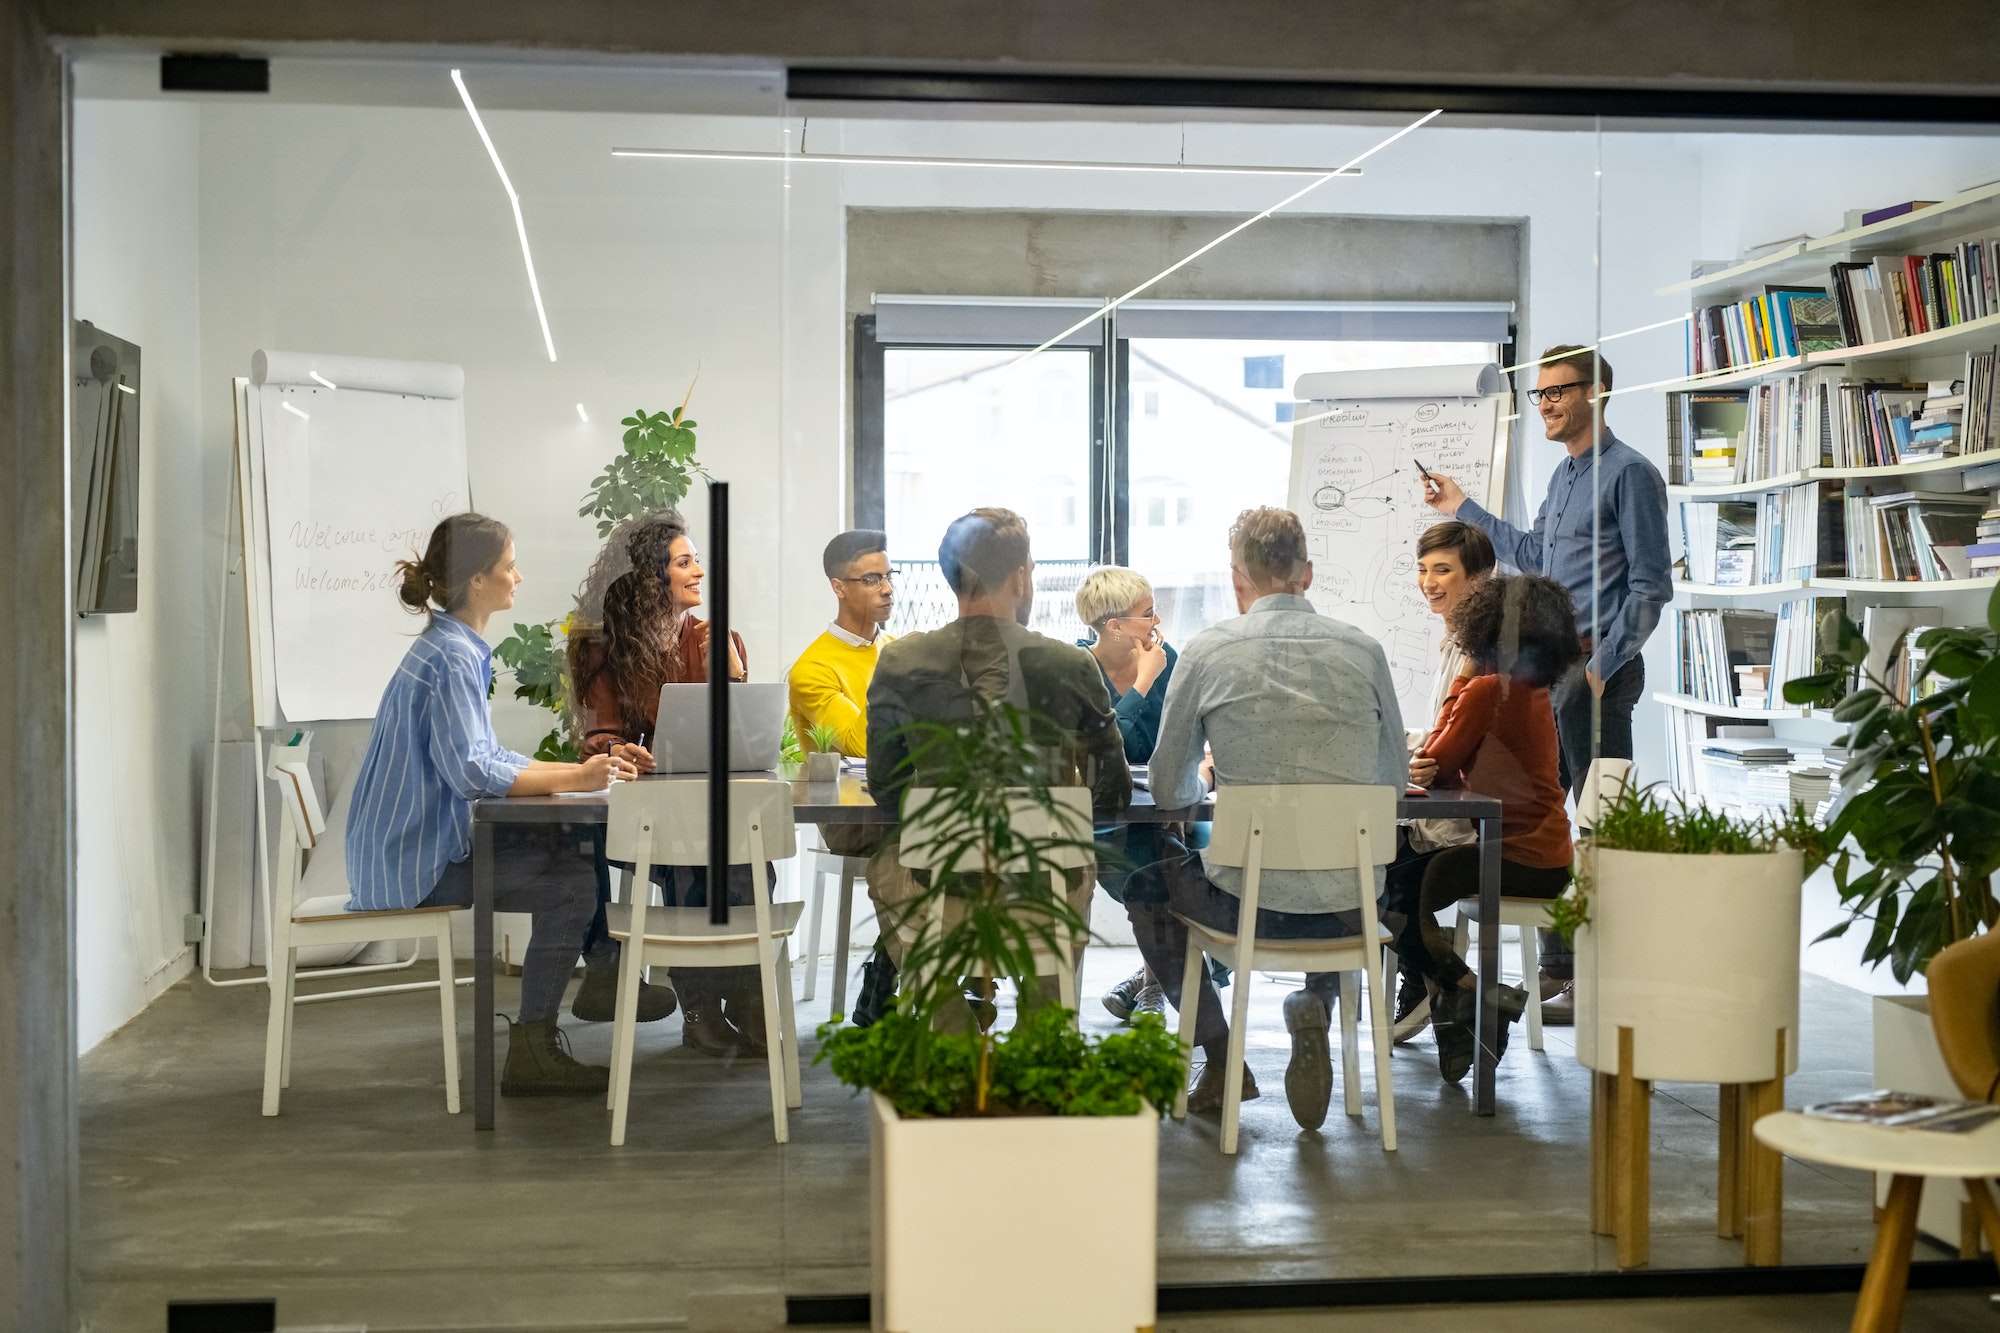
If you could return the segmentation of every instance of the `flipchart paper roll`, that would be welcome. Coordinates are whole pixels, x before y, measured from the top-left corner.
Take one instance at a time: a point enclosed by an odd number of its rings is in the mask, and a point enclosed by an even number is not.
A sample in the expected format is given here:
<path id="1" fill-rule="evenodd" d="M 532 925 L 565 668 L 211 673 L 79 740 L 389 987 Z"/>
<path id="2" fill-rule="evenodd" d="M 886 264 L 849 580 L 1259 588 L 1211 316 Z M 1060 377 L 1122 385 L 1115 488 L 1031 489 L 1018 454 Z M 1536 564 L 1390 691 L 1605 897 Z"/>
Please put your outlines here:
<path id="1" fill-rule="evenodd" d="M 314 373 L 338 389 L 352 389 L 456 400 L 463 396 L 464 369 L 456 364 L 260 349 L 252 357 L 252 383 L 260 385 L 319 385 Z"/>
<path id="2" fill-rule="evenodd" d="M 1294 397 L 1301 401 L 1351 401 L 1385 399 L 1481 397 L 1506 391 L 1505 377 L 1495 362 L 1458 365 L 1322 372 L 1301 375 L 1294 384 Z"/>

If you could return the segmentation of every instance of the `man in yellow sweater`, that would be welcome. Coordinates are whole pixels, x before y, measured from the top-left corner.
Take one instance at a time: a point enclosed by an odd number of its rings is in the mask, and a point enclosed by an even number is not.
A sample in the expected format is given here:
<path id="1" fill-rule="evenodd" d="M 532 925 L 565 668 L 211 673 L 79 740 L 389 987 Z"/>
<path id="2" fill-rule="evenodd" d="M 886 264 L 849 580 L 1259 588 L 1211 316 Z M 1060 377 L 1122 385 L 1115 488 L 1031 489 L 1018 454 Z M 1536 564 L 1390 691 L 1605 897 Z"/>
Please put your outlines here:
<path id="1" fill-rule="evenodd" d="M 880 649 L 889 639 L 881 630 L 893 611 L 893 572 L 886 554 L 886 536 L 882 531 L 856 530 L 837 535 L 824 550 L 823 567 L 837 602 L 836 618 L 801 654 L 789 672 L 789 699 L 795 732 L 804 751 L 812 752 L 811 728 L 822 725 L 835 731 L 839 752 L 852 760 L 867 756 L 866 701 Z M 895 970 L 879 941 L 866 966 L 851 1017 L 861 1026 L 874 1021 L 895 989 Z M 839 855 L 868 856 L 877 850 L 882 838 L 881 828 L 858 824 L 822 824 L 819 829 L 827 849 Z"/>
<path id="2" fill-rule="evenodd" d="M 840 533 L 826 547 L 822 563 L 837 602 L 837 615 L 824 632 L 803 651 L 789 672 L 789 696 L 794 728 L 803 749 L 812 752 L 811 728 L 829 727 L 838 735 L 837 749 L 849 759 L 865 758 L 867 751 L 866 700 L 881 646 L 888 641 L 881 631 L 893 611 L 893 576 L 886 554 L 886 535 L 881 531 L 859 530 Z"/>

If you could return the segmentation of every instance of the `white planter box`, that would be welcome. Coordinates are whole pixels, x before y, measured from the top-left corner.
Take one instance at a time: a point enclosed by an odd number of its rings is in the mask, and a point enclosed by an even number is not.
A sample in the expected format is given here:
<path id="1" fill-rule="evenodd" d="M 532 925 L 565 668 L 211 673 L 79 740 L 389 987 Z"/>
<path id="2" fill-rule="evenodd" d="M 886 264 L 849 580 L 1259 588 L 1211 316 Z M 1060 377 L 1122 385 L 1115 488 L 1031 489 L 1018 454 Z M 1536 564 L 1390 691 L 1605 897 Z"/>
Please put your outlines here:
<path id="1" fill-rule="evenodd" d="M 1079 1333 L 1133 1333 L 1155 1325 L 1158 1118 L 1150 1109 L 1129 1117 L 1021 1117 L 986 1119 L 902 1119 L 883 1096 L 871 1097 L 872 1308 L 875 1333 L 1012 1333 L 1040 1329 Z"/>
<path id="2" fill-rule="evenodd" d="M 1617 1072 L 1619 1027 L 1633 1028 L 1634 1073 L 1638 1079 L 1714 1083 L 1750 1083 L 1771 1079 L 1777 1072 L 1777 1032 L 1786 1031 L 1784 1074 L 1796 1071 L 1803 860 L 1796 849 L 1753 855 L 1684 855 L 1601 849 L 1596 851 L 1590 925 L 1577 934 L 1576 1030 L 1578 1061 L 1598 1072 Z"/>
<path id="3" fill-rule="evenodd" d="M 1956 1099 L 1963 1095 L 1947 1070 L 1937 1046 L 1926 995 L 1875 996 L 1873 1008 L 1873 1087 Z M 1968 1203 L 1956 1181 L 1942 1179 L 1926 1182 L 1917 1222 L 1920 1230 L 1954 1249 L 1962 1248 L 1963 1238 L 1973 1233 Z M 1878 1174 L 1876 1187 L 1878 1205 L 1887 1201 L 1887 1178 Z"/>

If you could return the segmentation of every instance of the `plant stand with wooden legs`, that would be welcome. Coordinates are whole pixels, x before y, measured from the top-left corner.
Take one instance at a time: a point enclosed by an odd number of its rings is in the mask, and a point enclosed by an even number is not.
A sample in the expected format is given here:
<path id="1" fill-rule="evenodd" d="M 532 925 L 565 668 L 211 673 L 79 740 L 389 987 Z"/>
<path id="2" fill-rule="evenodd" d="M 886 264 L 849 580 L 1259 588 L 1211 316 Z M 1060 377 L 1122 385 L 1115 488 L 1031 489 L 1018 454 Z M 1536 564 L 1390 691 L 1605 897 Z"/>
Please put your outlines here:
<path id="1" fill-rule="evenodd" d="M 1630 1027 L 1618 1028 L 1618 1071 L 1592 1073 L 1590 1214 L 1593 1233 L 1615 1237 L 1619 1269 L 1644 1266 L 1650 1259 L 1650 1103 L 1652 1082 L 1635 1077 L 1634 1034 Z M 1759 1116 L 1782 1110 L 1787 1034 L 1778 1031 L 1774 1077 L 1756 1083 L 1720 1084 L 1717 1234 L 1725 1239 L 1743 1238 L 1746 1265 L 1775 1266 L 1782 1261 L 1782 1155 L 1757 1141 L 1751 1131 Z"/>

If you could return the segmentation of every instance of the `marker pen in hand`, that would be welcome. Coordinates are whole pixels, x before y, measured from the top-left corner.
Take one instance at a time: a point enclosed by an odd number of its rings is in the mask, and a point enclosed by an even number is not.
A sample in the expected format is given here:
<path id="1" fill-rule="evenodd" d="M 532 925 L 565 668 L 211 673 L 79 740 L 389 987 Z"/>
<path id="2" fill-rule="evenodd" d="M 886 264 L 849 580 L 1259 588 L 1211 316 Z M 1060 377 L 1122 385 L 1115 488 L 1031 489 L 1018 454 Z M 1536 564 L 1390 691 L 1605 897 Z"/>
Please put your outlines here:
<path id="1" fill-rule="evenodd" d="M 1421 475 L 1428 491 L 1435 494 L 1437 489 L 1437 481 L 1414 455 L 1412 459 Z"/>

